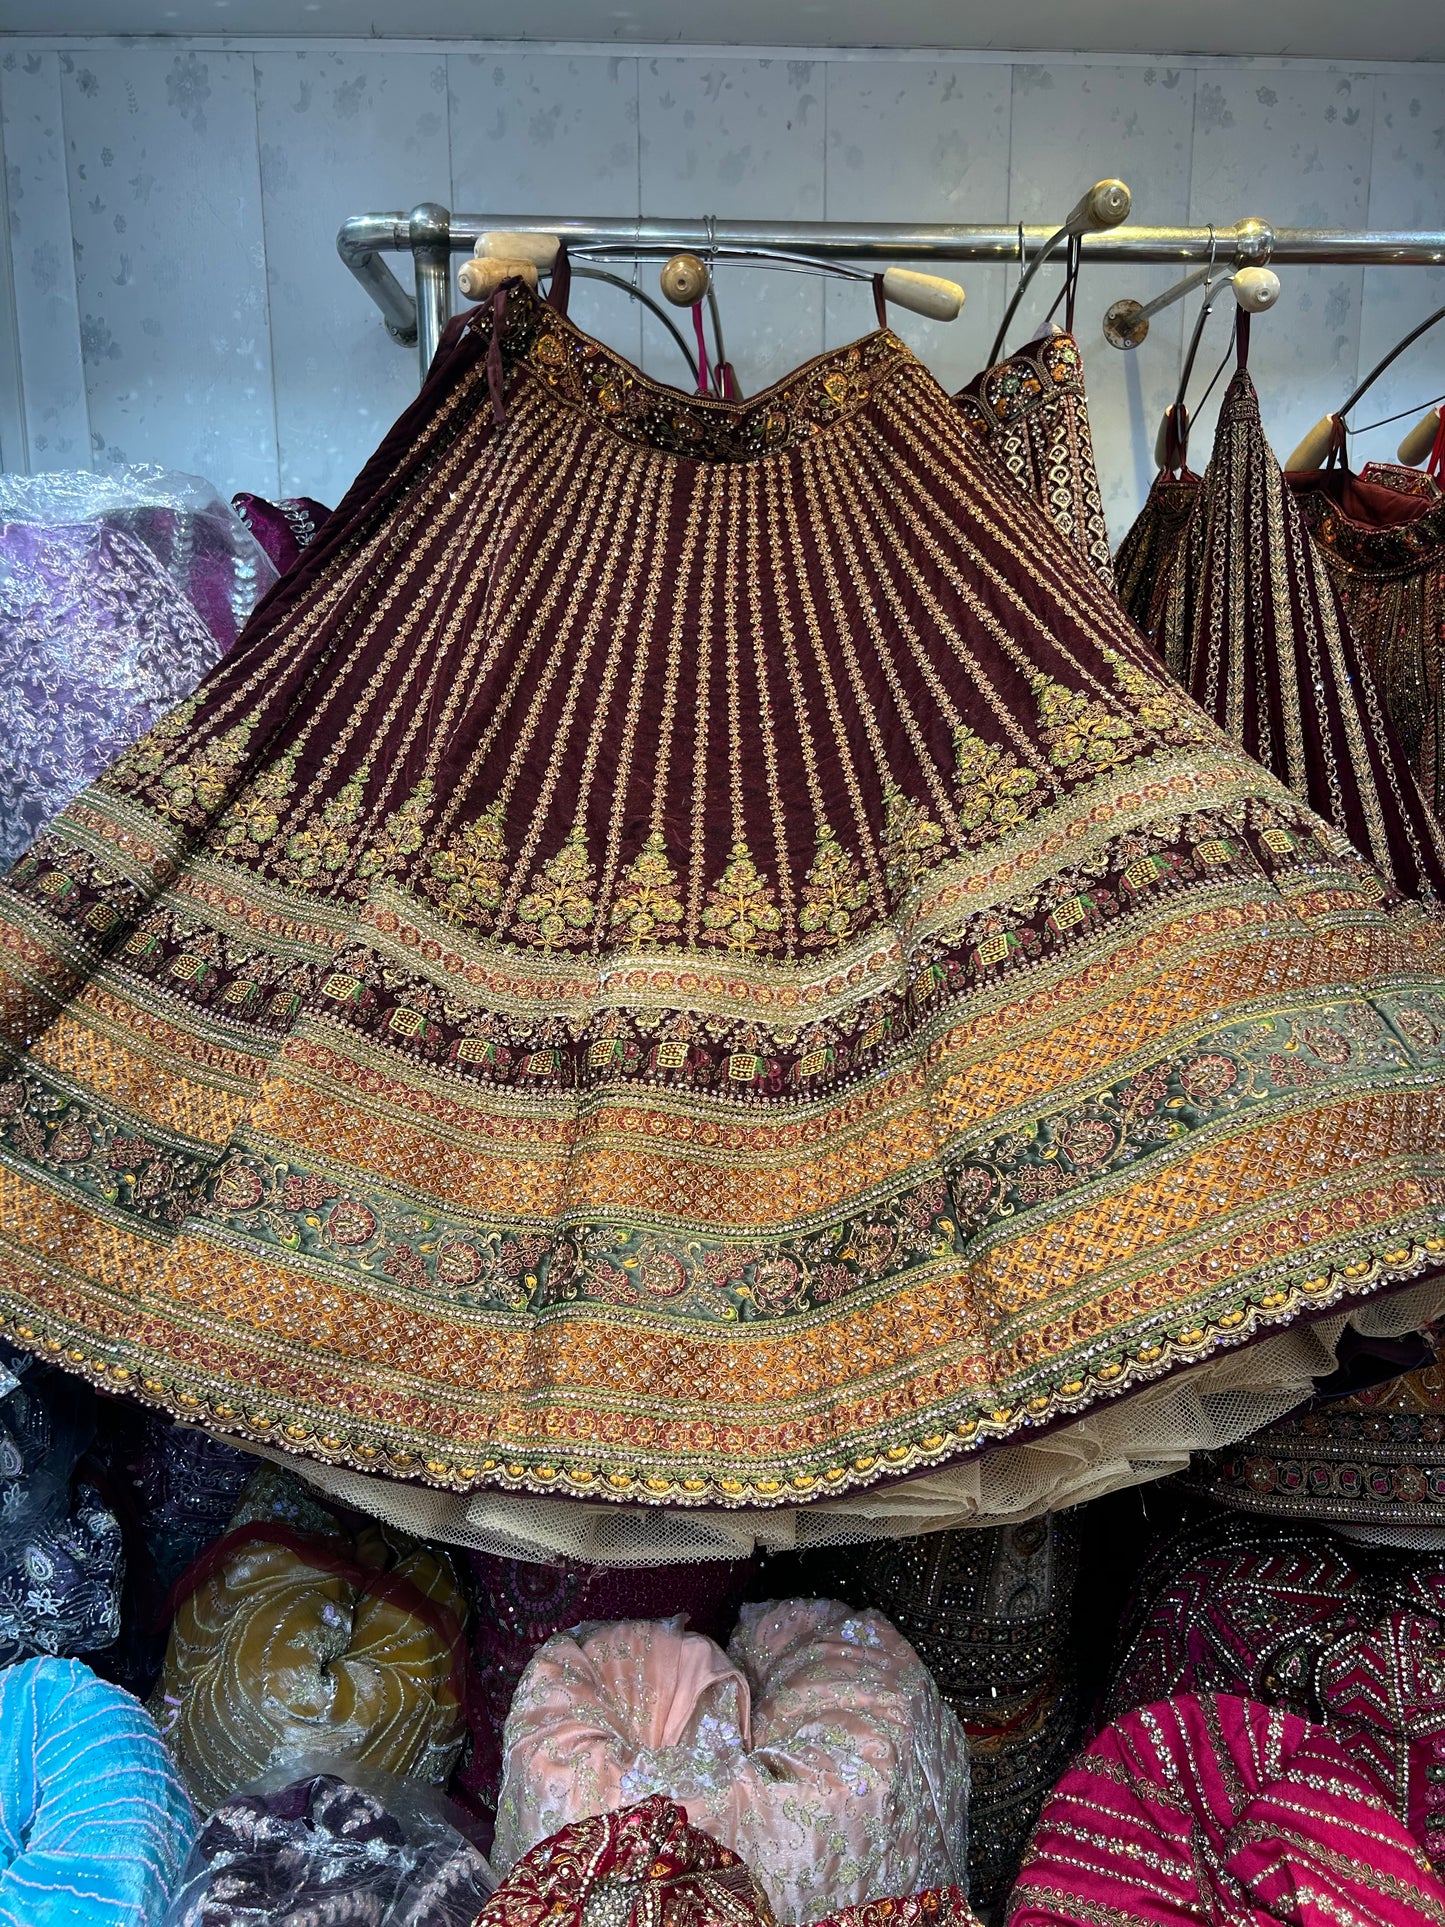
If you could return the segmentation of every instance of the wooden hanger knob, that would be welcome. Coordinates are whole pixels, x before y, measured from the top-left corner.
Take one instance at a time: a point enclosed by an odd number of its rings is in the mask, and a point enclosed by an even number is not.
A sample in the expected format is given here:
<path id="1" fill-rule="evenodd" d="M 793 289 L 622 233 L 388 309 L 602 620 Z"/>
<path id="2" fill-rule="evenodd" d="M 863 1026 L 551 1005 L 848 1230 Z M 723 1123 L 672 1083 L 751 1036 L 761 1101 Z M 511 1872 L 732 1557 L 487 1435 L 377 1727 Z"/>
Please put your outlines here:
<path id="1" fill-rule="evenodd" d="M 1334 416 L 1325 416 L 1310 430 L 1291 454 L 1284 466 L 1289 471 L 1303 471 L 1319 469 L 1328 455 L 1333 438 Z"/>
<path id="2" fill-rule="evenodd" d="M 1261 267 L 1248 267 L 1236 271 L 1232 278 L 1232 287 L 1238 307 L 1250 313 L 1262 312 L 1273 306 L 1277 300 L 1281 289 L 1279 277 L 1270 269 Z"/>
<path id="3" fill-rule="evenodd" d="M 935 320 L 948 321 L 956 319 L 964 303 L 965 293 L 960 285 L 945 278 L 891 266 L 883 273 L 883 290 L 885 299 L 911 311 Z"/>
<path id="4" fill-rule="evenodd" d="M 1438 408 L 1432 408 L 1426 412 L 1406 434 L 1399 444 L 1396 457 L 1400 463 L 1410 466 L 1414 466 L 1425 460 L 1431 453 L 1440 427 L 1441 416 Z"/>
<path id="5" fill-rule="evenodd" d="M 560 239 L 556 234 L 490 230 L 481 234 L 474 249 L 475 257 L 528 262 L 538 270 L 549 271 L 553 268 L 560 246 Z"/>
<path id="6" fill-rule="evenodd" d="M 467 299 L 477 301 L 488 299 L 506 280 L 520 279 L 534 292 L 538 284 L 538 267 L 528 260 L 474 257 L 462 263 L 457 278 L 459 290 Z"/>
<path id="7" fill-rule="evenodd" d="M 1078 235 L 1088 232 L 1112 229 L 1126 220 L 1131 210 L 1132 198 L 1130 189 L 1120 180 L 1108 179 L 1099 182 L 1089 189 L 1069 213 L 1064 225 L 1070 233 Z"/>
<path id="8" fill-rule="evenodd" d="M 660 278 L 662 293 L 670 303 L 681 308 L 691 308 L 706 296 L 710 283 L 709 270 L 702 260 L 694 254 L 684 252 L 671 257 L 662 268 Z"/>

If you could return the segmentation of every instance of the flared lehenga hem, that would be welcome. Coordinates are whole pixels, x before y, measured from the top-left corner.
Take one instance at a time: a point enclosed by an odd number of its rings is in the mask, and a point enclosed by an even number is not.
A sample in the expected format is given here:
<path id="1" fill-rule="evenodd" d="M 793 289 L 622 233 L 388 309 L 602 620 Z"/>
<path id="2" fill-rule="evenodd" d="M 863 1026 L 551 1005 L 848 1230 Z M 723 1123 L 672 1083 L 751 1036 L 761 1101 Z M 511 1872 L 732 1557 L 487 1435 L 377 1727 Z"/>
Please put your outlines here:
<path id="1" fill-rule="evenodd" d="M 0 886 L 0 1005 L 11 1063 L 0 1083 L 0 1307 L 8 1336 L 207 1428 L 329 1464 L 435 1487 L 701 1509 L 794 1508 L 990 1456 L 1280 1330 L 1445 1268 L 1445 997 L 1436 930 L 1149 667 L 1137 635 L 1020 489 L 973 446 L 953 404 L 886 332 L 826 356 L 754 403 L 703 405 L 652 385 L 538 304 L 516 296 L 502 323 L 506 388 L 499 408 L 486 320 L 453 329 L 421 397 L 208 684 L 79 800 Z"/>

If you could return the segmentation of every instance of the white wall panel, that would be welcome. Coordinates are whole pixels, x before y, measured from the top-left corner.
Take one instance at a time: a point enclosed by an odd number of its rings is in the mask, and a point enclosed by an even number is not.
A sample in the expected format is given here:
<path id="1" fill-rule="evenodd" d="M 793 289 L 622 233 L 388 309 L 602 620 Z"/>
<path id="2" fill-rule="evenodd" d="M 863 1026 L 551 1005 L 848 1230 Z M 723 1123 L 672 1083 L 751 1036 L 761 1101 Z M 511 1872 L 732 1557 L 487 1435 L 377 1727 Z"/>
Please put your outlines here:
<path id="1" fill-rule="evenodd" d="M 89 466 L 91 455 L 70 220 L 58 54 L 8 52 L 0 56 L 0 113 L 3 117 L 15 314 L 30 469 L 35 471 Z"/>
<path id="2" fill-rule="evenodd" d="M 451 96 L 453 206 L 460 211 L 501 216 L 527 214 L 635 217 L 639 210 L 638 67 L 636 58 L 578 55 L 521 47 L 453 54 L 448 61 Z M 577 278 L 568 308 L 573 319 L 635 360 L 641 352 L 641 309 L 622 292 Z"/>
<path id="3" fill-rule="evenodd" d="M 1229 221 L 1258 214 L 1278 225 L 1360 227 L 1367 224 L 1376 81 L 1374 75 L 1262 64 L 1200 74 L 1196 91 L 1191 219 Z M 1307 429 L 1346 395 L 1355 377 L 1359 347 L 1363 270 L 1324 266 L 1286 271 L 1278 305 L 1252 323 L 1250 361 L 1268 437 L 1282 462 Z M 1191 453 L 1195 467 L 1203 465 L 1226 372 L 1203 414 Z M 1221 314 L 1210 373 L 1227 346 L 1228 334 Z"/>
<path id="4" fill-rule="evenodd" d="M 971 222 L 1002 219 L 1008 200 L 1011 70 L 1008 66 L 946 61 L 927 65 L 881 58 L 871 62 L 833 63 L 827 67 L 827 219 L 848 221 Z M 967 295 L 961 316 L 951 324 L 928 322 L 903 310 L 890 311 L 890 323 L 951 391 L 960 387 L 978 371 L 1000 317 L 1005 275 L 1000 269 L 900 262 L 959 279 Z M 825 287 L 829 343 L 845 343 L 874 325 L 870 292 L 829 282 Z"/>
<path id="5" fill-rule="evenodd" d="M 347 214 L 438 199 L 468 211 L 931 220 L 1053 220 L 1095 176 L 1117 172 L 1132 184 L 1139 221 L 1228 220 L 1257 212 L 1279 223 L 1445 225 L 1445 67 L 1336 71 L 1311 62 L 1020 60 L 940 54 L 792 58 L 682 51 L 661 55 L 522 46 L 327 46 L 226 51 L 209 42 L 7 44 L 0 38 L 0 102 L 10 198 L 12 265 L 30 460 L 36 466 L 151 459 L 206 472 L 219 484 L 337 496 L 415 386 L 415 355 L 394 345 L 334 255 L 334 231 Z M 1445 300 L 1445 276 L 1412 271 L 1287 270 L 1280 307 L 1256 323 L 1253 362 L 1271 435 L 1281 455 L 1416 315 Z M 1127 525 L 1150 479 L 1152 441 L 1196 304 L 1170 310 L 1129 357 L 1103 345 L 1099 317 L 1118 294 L 1145 298 L 1174 277 L 1165 269 L 1085 273 L 1076 328 L 1087 357 L 1102 478 L 1116 535 Z M 730 349 L 749 393 L 873 323 L 866 290 L 722 265 L 717 278 Z M 897 326 L 951 388 L 977 372 L 1002 307 L 1007 272 L 967 268 L 964 320 L 947 328 L 896 314 Z M 578 285 L 573 313 L 666 381 L 682 377 L 677 353 L 619 292 Z M 1364 420 L 1445 388 L 1445 330 L 1361 408 Z M 1196 394 L 1226 348 L 1226 309 L 1202 351 Z M 1399 430 L 1376 431 L 1359 453 L 1389 451 Z M 1196 464 L 1208 457 L 1212 406 L 1195 437 Z M 1043 312 L 1035 302 L 1010 337 L 1023 342 Z"/>
<path id="6" fill-rule="evenodd" d="M 265 282 L 253 60 L 249 54 L 190 50 L 156 42 L 142 47 L 61 53 L 60 66 L 82 344 L 95 465 L 105 468 L 143 460 L 206 476 L 225 491 L 242 486 L 272 491 L 277 481 L 272 365 Z"/>
<path id="7" fill-rule="evenodd" d="M 1377 77 L 1368 220 L 1373 227 L 1404 228 L 1445 225 L 1445 70 L 1428 68 Z M 1418 322 L 1445 305 L 1445 269 L 1366 269 L 1360 338 L 1361 378 Z M 1445 393 L 1445 324 L 1443 320 L 1400 357 L 1351 412 L 1351 421 L 1363 426 L 1401 411 L 1423 410 L 1423 403 Z M 1413 415 L 1351 438 L 1351 463 L 1358 468 L 1367 459 L 1394 460 L 1401 434 L 1413 424 Z"/>
<path id="8" fill-rule="evenodd" d="M 1180 224 L 1188 219 L 1195 74 L 1181 66 L 1049 67 L 1019 63 L 1013 68 L 1012 151 L 1009 216 L 1014 221 L 1057 225 L 1094 181 L 1117 175 L 1134 194 L 1133 218 L 1148 224 Z M 1119 297 L 1146 301 L 1179 277 L 1174 269 L 1101 266 L 1080 272 L 1074 329 L 1084 355 L 1094 437 L 1106 510 L 1115 542 L 1125 533 L 1152 478 L 1154 434 L 1176 388 L 1183 311 L 1177 306 L 1163 312 L 1138 351 L 1118 351 L 1102 339 L 1102 314 Z M 1062 268 L 1042 269 L 1010 331 L 1008 347 L 1021 346 L 1036 336 L 1062 285 Z"/>
<path id="9" fill-rule="evenodd" d="M 256 56 L 256 104 L 281 490 L 335 502 L 417 387 L 417 357 L 389 338 L 374 304 L 342 266 L 334 250 L 339 210 L 409 208 L 424 198 L 447 202 L 451 195 L 446 64 L 443 56 L 386 51 L 341 54 L 309 50 Z"/>
<path id="10" fill-rule="evenodd" d="M 826 65 L 819 60 L 706 58 L 648 58 L 640 66 L 641 205 L 646 214 L 815 220 L 824 215 Z M 757 394 L 823 348 L 823 293 L 821 280 L 722 263 L 715 277 L 727 350 L 746 394 Z M 679 380 L 679 359 L 654 324 L 645 329 L 648 370 L 668 381 Z"/>

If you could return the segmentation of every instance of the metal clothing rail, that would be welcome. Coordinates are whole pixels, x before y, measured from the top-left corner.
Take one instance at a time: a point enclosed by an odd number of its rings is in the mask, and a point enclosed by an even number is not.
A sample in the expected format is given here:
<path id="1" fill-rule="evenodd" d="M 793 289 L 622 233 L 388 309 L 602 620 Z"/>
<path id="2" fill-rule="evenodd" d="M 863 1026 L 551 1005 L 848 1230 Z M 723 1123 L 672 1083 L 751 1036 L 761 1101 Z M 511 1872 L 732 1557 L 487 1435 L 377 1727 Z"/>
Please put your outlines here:
<path id="1" fill-rule="evenodd" d="M 595 219 L 456 214 L 435 203 L 424 203 L 410 211 L 351 216 L 340 229 L 336 243 L 341 258 L 379 307 L 388 330 L 398 342 L 417 345 L 424 373 L 451 312 L 451 257 L 471 253 L 482 233 L 492 230 L 558 235 L 577 251 L 596 249 L 645 259 L 721 247 L 788 251 L 825 260 L 1017 263 L 1021 255 L 1037 252 L 1056 232 L 1048 226 L 819 222 L 755 222 L 661 218 Z M 1222 227 L 1153 227 L 1133 225 L 1082 236 L 1082 256 L 1092 262 L 1147 264 L 1219 261 L 1220 266 L 1337 265 L 1445 266 L 1445 230 L 1397 231 L 1274 227 L 1257 218 Z M 383 256 L 410 252 L 416 292 L 407 292 Z"/>

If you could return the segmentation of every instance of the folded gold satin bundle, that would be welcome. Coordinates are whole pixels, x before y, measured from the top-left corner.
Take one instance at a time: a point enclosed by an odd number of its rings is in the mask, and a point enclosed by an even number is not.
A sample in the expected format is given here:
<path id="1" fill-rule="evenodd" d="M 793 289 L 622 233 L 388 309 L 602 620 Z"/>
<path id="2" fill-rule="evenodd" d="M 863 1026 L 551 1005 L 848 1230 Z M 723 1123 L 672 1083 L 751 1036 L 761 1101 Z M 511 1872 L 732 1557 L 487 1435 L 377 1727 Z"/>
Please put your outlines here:
<path id="1" fill-rule="evenodd" d="M 320 1531 L 314 1517 L 301 1527 L 282 1516 L 259 1516 L 243 1502 L 233 1526 L 183 1581 L 163 1672 L 152 1705 L 184 1778 L 197 1803 L 210 1810 L 273 1766 L 316 1755 L 441 1785 L 448 1776 L 463 1738 L 462 1637 L 467 1605 L 447 1555 L 367 1529 L 353 1542 L 338 1528 Z"/>

